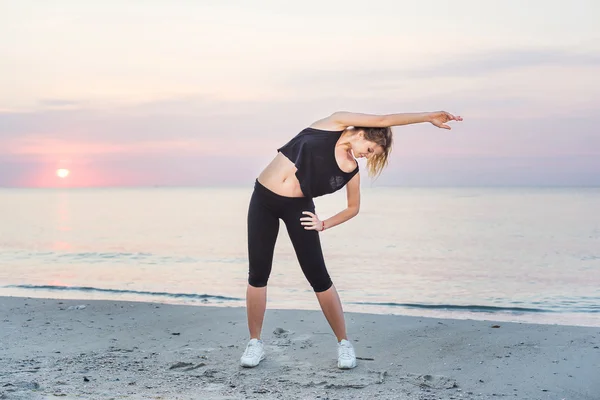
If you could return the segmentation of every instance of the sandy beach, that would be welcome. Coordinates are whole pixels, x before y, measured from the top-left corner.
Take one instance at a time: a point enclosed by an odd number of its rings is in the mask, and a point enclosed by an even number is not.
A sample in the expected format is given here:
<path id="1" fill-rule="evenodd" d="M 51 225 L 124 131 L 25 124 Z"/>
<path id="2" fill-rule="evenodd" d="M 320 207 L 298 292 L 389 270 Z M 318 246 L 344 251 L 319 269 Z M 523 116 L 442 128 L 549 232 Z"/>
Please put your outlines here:
<path id="1" fill-rule="evenodd" d="M 336 341 L 320 311 L 267 310 L 263 333 L 268 357 L 255 369 L 243 369 L 238 364 L 247 340 L 245 308 L 170 305 L 154 303 L 0 297 L 0 399 L 258 399 L 492 399 L 504 397 L 520 399 L 600 399 L 600 328 L 532 324 L 346 313 L 349 336 L 354 344 L 359 362 L 357 369 L 343 371 L 336 369 Z"/>

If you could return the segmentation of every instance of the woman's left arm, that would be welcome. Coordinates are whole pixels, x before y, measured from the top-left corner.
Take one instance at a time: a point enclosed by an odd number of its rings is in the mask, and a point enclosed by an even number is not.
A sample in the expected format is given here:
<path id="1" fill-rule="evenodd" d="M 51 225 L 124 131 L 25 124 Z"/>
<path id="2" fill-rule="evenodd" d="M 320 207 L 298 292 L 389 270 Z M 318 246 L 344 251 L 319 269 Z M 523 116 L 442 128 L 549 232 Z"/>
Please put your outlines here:
<path id="1" fill-rule="evenodd" d="M 356 173 L 352 179 L 346 185 L 348 207 L 347 208 L 327 219 L 322 221 L 314 214 L 307 211 L 302 212 L 307 216 L 301 218 L 302 224 L 308 230 L 313 230 L 322 231 L 333 227 L 349 220 L 358 214 L 360 207 L 360 174 Z"/>

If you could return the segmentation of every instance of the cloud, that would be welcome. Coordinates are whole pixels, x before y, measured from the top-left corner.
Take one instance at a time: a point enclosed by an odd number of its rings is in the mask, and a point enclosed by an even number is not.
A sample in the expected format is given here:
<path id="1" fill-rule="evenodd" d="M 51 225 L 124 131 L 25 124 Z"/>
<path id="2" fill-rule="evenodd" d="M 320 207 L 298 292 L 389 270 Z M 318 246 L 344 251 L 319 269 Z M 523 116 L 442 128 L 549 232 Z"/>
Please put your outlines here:
<path id="1" fill-rule="evenodd" d="M 92 108 L 31 110 L 27 112 L 0 112 L 0 154 L 11 142 L 28 140 L 81 141 L 132 144 L 154 143 L 162 141 L 177 142 L 192 140 L 206 142 L 217 141 L 225 145 L 234 147 L 241 143 L 247 143 L 252 148 L 251 142 L 274 137 L 288 138 L 294 130 L 301 129 L 312 121 L 325 116 L 334 111 L 322 101 L 226 101 L 198 96 L 176 98 L 125 105 L 115 104 Z M 305 116 L 312 113 L 316 116 Z"/>
<path id="2" fill-rule="evenodd" d="M 484 75 L 499 71 L 523 68 L 549 66 L 569 67 L 600 66 L 600 54 L 590 53 L 579 53 L 558 49 L 515 49 L 510 50 L 483 52 L 442 61 L 436 64 L 409 71 L 407 76 L 420 78 L 435 77 L 471 77 Z"/>
<path id="3" fill-rule="evenodd" d="M 144 103 L 121 108 L 33 111 L 25 113 L 0 113 L 0 154 L 41 154 L 59 151 L 70 154 L 89 154 L 119 152 L 195 152 L 199 154 L 218 154 L 250 152 L 260 154 L 271 154 L 272 149 L 283 144 L 302 128 L 338 109 L 365 112 L 398 112 L 432 108 L 452 103 L 452 112 L 468 112 L 465 122 L 456 127 L 456 135 L 472 140 L 460 145 L 464 148 L 482 148 L 493 141 L 495 149 L 511 151 L 548 151 L 554 149 L 588 150 L 599 144 L 594 133 L 599 119 L 592 113 L 561 115 L 553 109 L 545 109 L 546 115 L 536 115 L 532 101 L 514 96 L 497 96 L 487 98 L 474 92 L 456 93 L 447 101 L 436 98 L 397 101 L 392 104 L 387 98 L 371 101 L 328 98 L 303 101 L 228 102 L 186 98 Z M 422 132 L 423 147 L 434 148 L 438 142 L 448 146 L 457 144 L 445 141 L 448 136 L 431 130 L 429 123 L 393 129 L 404 137 L 411 137 L 412 132 Z M 487 115 L 475 116 L 477 109 L 487 111 Z M 524 110 L 521 115 L 510 111 Z"/>
<path id="4" fill-rule="evenodd" d="M 485 51 L 449 57 L 444 56 L 433 62 L 425 63 L 418 66 L 376 69 L 363 67 L 358 70 L 346 69 L 341 69 L 333 71 L 313 71 L 305 73 L 294 72 L 294 76 L 285 78 L 286 82 L 291 84 L 308 83 L 320 84 L 330 82 L 345 82 L 350 83 L 370 81 L 379 84 L 391 81 L 401 81 L 409 79 L 470 78 L 483 76 L 498 72 L 525 68 L 553 66 L 562 67 L 600 67 L 600 53 L 582 53 L 561 49 L 535 48 L 525 49 L 507 49 L 491 51 Z"/>
<path id="5" fill-rule="evenodd" d="M 239 154 L 199 156 L 194 154 L 162 153 L 150 154 L 135 154 L 114 153 L 88 155 L 85 159 L 65 160 L 40 159 L 32 156 L 0 156 L 0 187 L 43 187 L 152 186 L 156 185 L 165 186 L 233 185 L 243 183 L 250 187 L 254 179 L 260 172 L 260 165 L 266 161 L 254 155 L 239 155 Z M 71 173 L 66 181 L 58 179 L 55 174 L 57 168 L 70 168 Z"/>
<path id="6" fill-rule="evenodd" d="M 17 113 L 0 113 L 0 185 L 45 186 L 57 182 L 53 173 L 63 159 L 68 159 L 72 168 L 79 171 L 70 182 L 85 185 L 195 185 L 223 183 L 234 184 L 250 180 L 273 158 L 277 149 L 304 127 L 338 109 L 372 112 L 412 111 L 416 107 L 439 104 L 442 97 L 398 101 L 392 104 L 388 99 L 345 98 L 341 96 L 322 96 L 317 92 L 314 98 L 283 101 L 228 101 L 192 96 L 122 106 L 116 105 L 54 110 L 41 110 Z M 593 114 L 558 115 L 554 109 L 547 109 L 548 116 L 532 116 L 532 103 L 519 97 L 499 96 L 487 98 L 475 91 L 456 94 L 451 103 L 474 111 L 479 106 L 490 110 L 490 115 L 476 117 L 465 115 L 465 121 L 450 132 L 433 128 L 429 123 L 394 128 L 396 146 L 389 170 L 377 183 L 402 184 L 458 184 L 468 183 L 552 182 L 595 182 L 598 165 L 593 159 L 600 159 L 600 136 L 596 134 L 599 119 Z M 555 169 L 551 160 L 562 160 L 563 165 L 575 162 L 579 157 L 590 161 Z M 522 109 L 528 118 L 516 118 L 507 108 Z M 519 172 L 511 158 L 524 166 Z M 484 171 L 490 171 L 494 179 L 484 176 Z M 531 164 L 534 172 L 524 172 Z M 436 163 L 447 167 L 434 168 Z"/>
<path id="7" fill-rule="evenodd" d="M 86 102 L 77 100 L 61 99 L 53 99 L 42 99 L 38 102 L 40 106 L 45 107 L 53 108 L 54 107 L 79 107 L 86 104 Z"/>

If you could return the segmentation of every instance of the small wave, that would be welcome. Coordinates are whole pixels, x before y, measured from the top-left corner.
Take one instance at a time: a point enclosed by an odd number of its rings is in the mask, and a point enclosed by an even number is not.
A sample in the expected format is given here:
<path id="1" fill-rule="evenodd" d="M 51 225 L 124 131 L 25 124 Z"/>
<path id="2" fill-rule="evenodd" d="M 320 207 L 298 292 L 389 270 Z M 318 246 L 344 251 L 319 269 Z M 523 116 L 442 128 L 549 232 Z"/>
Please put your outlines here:
<path id="1" fill-rule="evenodd" d="M 193 257 L 185 256 L 165 256 L 149 253 L 141 252 L 137 253 L 119 252 L 72 252 L 70 253 L 63 253 L 43 254 L 29 253 L 28 256 L 35 258 L 36 256 L 51 257 L 51 261 L 64 262 L 78 262 L 101 263 L 107 263 L 132 262 L 140 264 L 171 263 L 197 263 L 201 261 Z"/>
<path id="2" fill-rule="evenodd" d="M 582 256 L 581 259 L 583 261 L 596 260 L 600 260 L 600 256 L 596 255 L 584 255 L 586 256 Z"/>
<path id="3" fill-rule="evenodd" d="M 150 253 L 145 253 L 141 252 L 139 253 L 117 252 L 80 252 L 78 253 L 68 253 L 58 254 L 55 256 L 59 257 L 72 258 L 70 257 L 85 258 L 91 258 L 95 257 L 102 258 L 119 258 L 123 257 L 128 258 L 134 258 L 134 259 L 151 257 L 153 255 Z"/>
<path id="4" fill-rule="evenodd" d="M 131 294 L 153 296 L 160 296 L 174 298 L 203 299 L 207 299 L 233 301 L 240 301 L 244 299 L 238 298 L 205 294 L 172 293 L 164 292 L 136 291 L 137 290 L 106 289 L 91 287 L 65 286 L 41 285 L 8 285 L 2 287 L 7 288 L 13 288 L 39 290 L 73 291 L 94 292 L 100 292 L 118 294 Z"/>
<path id="5" fill-rule="evenodd" d="M 441 304 L 439 305 L 423 304 L 399 303 L 385 302 L 380 303 L 376 302 L 353 302 L 350 304 L 363 305 L 384 306 L 397 307 L 401 307 L 423 309 L 448 310 L 455 310 L 477 312 L 508 312 L 519 313 L 523 312 L 534 313 L 554 312 L 551 310 L 537 308 L 515 307 L 500 307 L 494 306 L 472 305 L 457 305 Z"/>
<path id="6" fill-rule="evenodd" d="M 235 264 L 244 264 L 248 262 L 246 258 L 225 257 L 221 258 L 201 258 L 183 255 L 163 255 L 145 252 L 66 252 L 32 251 L 4 251 L 0 253 L 0 257 L 5 260 L 42 260 L 47 263 L 57 263 L 61 264 L 78 263 L 100 264 L 104 263 L 117 264 L 117 263 L 154 265 L 159 264 L 201 264 L 212 263 Z"/>

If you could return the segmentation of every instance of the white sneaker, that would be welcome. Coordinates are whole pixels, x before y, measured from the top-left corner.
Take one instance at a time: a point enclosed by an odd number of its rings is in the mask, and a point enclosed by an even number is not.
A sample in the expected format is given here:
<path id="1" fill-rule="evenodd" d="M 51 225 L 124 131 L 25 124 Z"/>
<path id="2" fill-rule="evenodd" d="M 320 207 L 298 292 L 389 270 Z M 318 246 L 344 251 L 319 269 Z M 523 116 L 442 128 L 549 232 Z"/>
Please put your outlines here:
<path id="1" fill-rule="evenodd" d="M 240 360 L 241 366 L 244 367 L 254 367 L 258 365 L 265 357 L 264 346 L 262 340 L 256 339 L 251 339 L 248 344 Z"/>
<path id="2" fill-rule="evenodd" d="M 356 358 L 354 349 L 352 345 L 348 340 L 342 339 L 342 341 L 338 343 L 338 368 L 343 369 L 350 369 L 355 368 L 357 364 L 356 362 Z"/>

